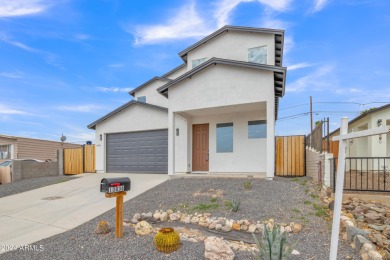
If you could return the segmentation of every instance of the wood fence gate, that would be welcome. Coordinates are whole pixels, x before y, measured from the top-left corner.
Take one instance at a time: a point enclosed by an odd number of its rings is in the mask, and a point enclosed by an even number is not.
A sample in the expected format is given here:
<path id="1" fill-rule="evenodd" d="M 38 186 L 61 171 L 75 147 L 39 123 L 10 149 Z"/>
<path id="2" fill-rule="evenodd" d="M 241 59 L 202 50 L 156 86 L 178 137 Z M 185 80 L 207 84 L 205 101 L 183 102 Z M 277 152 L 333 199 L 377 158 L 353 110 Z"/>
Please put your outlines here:
<path id="1" fill-rule="evenodd" d="M 64 174 L 80 174 L 85 172 L 92 173 L 96 172 L 95 165 L 95 145 L 84 145 L 82 148 L 64 149 Z"/>
<path id="2" fill-rule="evenodd" d="M 298 177 L 306 175 L 305 162 L 306 158 L 305 153 L 305 136 L 304 135 L 300 136 L 277 136 L 275 142 L 276 146 L 275 153 L 275 172 L 276 176 L 289 177 Z"/>

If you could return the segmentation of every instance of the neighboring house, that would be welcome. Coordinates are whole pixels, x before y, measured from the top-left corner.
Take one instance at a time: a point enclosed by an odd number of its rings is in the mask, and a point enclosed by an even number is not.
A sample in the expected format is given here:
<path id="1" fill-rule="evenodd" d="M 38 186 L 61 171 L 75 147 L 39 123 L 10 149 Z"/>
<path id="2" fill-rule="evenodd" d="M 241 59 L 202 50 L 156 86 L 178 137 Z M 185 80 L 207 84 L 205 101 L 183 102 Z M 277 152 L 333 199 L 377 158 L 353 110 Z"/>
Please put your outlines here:
<path id="1" fill-rule="evenodd" d="M 92 123 L 87 127 L 96 130 L 96 168 L 98 172 L 144 172 L 178 174 L 193 172 L 228 174 L 232 173 L 258 175 L 270 178 L 274 177 L 275 146 L 274 129 L 278 111 L 278 102 L 285 92 L 286 67 L 282 67 L 284 37 L 284 30 L 279 30 L 232 26 L 225 26 L 179 53 L 184 63 L 160 77 L 155 77 L 130 92 L 134 99 Z"/>
<path id="2" fill-rule="evenodd" d="M 21 137 L 2 135 L 0 135 L 0 163 L 6 160 L 15 159 L 27 159 L 48 160 L 57 161 L 57 149 L 66 148 L 77 148 L 82 147 L 81 145 L 66 143 L 37 139 Z"/>
<path id="3" fill-rule="evenodd" d="M 390 133 L 378 135 L 368 137 L 358 138 L 349 141 L 347 148 L 346 157 L 390 157 Z M 365 130 L 375 128 L 379 126 L 390 126 L 390 104 L 389 104 L 373 109 L 371 109 L 357 117 L 348 122 L 348 132 Z M 330 134 L 330 138 L 339 135 L 340 129 L 338 128 Z"/>

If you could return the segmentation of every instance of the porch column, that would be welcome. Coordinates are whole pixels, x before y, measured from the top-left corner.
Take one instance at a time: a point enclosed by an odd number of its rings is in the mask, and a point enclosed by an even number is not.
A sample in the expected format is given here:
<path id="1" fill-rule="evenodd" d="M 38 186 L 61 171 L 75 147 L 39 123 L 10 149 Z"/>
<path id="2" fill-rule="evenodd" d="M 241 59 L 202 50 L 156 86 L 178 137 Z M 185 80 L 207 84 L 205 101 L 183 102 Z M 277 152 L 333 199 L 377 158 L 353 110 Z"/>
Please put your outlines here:
<path id="1" fill-rule="evenodd" d="M 174 175 L 175 171 L 175 113 L 169 110 L 168 113 L 168 175 Z"/>
<path id="2" fill-rule="evenodd" d="M 274 177 L 275 157 L 275 105 L 273 97 L 272 99 L 267 100 L 267 154 L 267 171 L 266 175 L 268 179 L 272 179 Z"/>

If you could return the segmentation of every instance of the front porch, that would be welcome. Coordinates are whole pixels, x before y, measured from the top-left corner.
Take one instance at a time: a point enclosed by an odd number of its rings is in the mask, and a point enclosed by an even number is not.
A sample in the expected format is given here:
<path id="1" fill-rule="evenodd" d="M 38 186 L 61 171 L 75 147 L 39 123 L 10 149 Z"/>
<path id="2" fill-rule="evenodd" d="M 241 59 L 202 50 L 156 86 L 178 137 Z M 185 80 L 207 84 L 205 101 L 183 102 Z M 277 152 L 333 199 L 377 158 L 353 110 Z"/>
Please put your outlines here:
<path id="1" fill-rule="evenodd" d="M 244 104 L 179 111 L 169 111 L 168 119 L 169 123 L 168 138 L 168 175 L 194 174 L 205 173 L 212 176 L 219 175 L 227 176 L 232 175 L 251 176 L 273 178 L 274 174 L 274 103 L 264 101 Z"/>

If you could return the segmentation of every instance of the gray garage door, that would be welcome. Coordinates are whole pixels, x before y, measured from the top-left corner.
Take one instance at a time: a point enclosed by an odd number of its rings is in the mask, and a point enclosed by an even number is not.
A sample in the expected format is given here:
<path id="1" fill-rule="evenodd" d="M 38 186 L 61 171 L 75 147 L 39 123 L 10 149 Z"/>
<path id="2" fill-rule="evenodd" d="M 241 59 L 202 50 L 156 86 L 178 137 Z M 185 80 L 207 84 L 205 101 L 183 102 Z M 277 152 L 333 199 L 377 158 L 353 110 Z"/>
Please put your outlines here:
<path id="1" fill-rule="evenodd" d="M 152 131 L 132 132 L 126 133 L 108 134 L 106 142 L 106 152 L 107 158 L 106 162 L 107 168 L 107 172 L 128 172 L 151 173 L 167 173 L 168 157 L 168 130 L 154 130 Z"/>

